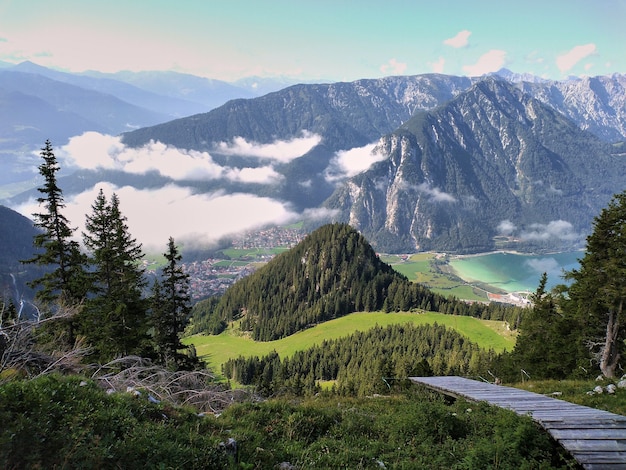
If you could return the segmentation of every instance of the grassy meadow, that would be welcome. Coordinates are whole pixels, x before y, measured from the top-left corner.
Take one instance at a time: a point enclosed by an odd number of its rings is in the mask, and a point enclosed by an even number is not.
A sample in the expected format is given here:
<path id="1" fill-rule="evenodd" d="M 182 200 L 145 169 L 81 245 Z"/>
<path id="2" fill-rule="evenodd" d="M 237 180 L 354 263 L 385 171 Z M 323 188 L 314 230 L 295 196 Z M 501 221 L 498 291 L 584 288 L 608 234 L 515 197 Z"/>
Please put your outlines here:
<path id="1" fill-rule="evenodd" d="M 454 296 L 461 299 L 477 301 L 488 301 L 487 291 L 497 293 L 498 289 L 487 286 L 483 289 L 478 283 L 471 284 L 456 276 L 447 263 L 446 256 L 433 253 L 419 253 L 410 255 L 382 255 L 381 259 L 413 282 L 417 282 L 425 285 L 435 292 L 445 296 Z"/>
<path id="2" fill-rule="evenodd" d="M 242 355 L 248 357 L 265 355 L 275 350 L 282 357 L 288 357 L 300 350 L 305 350 L 314 345 L 322 343 L 326 339 L 334 339 L 347 336 L 356 331 L 365 331 L 376 326 L 385 327 L 392 324 L 405 323 L 412 323 L 416 325 L 437 323 L 456 330 L 483 348 L 499 351 L 513 349 L 515 342 L 514 334 L 507 330 L 505 322 L 481 320 L 472 317 L 448 315 L 430 312 L 424 313 L 412 313 L 406 312 L 396 313 L 368 312 L 366 313 L 355 313 L 323 323 L 280 340 L 265 342 L 257 342 L 240 333 L 236 328 L 230 327 L 220 335 L 195 335 L 184 339 L 184 344 L 194 344 L 198 355 L 204 356 L 210 368 L 218 374 L 221 370 L 221 365 L 229 359 Z"/>

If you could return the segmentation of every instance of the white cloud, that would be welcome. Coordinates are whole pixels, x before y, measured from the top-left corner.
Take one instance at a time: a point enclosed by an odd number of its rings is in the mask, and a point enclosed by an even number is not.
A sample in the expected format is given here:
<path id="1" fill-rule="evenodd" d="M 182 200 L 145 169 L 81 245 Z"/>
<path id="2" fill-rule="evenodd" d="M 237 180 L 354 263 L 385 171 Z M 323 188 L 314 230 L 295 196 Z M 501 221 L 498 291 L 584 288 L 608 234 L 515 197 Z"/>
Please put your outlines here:
<path id="1" fill-rule="evenodd" d="M 377 148 L 376 144 L 372 143 L 365 146 L 337 152 L 326 169 L 325 176 L 328 181 L 334 181 L 353 176 L 367 170 L 375 163 L 384 160 L 389 157 Z"/>
<path id="2" fill-rule="evenodd" d="M 70 166 L 91 170 L 104 169 L 117 170 L 135 174 L 144 174 L 151 171 L 158 172 L 163 176 L 178 180 L 208 180 L 224 177 L 224 168 L 214 162 L 209 154 L 205 152 L 190 151 L 177 149 L 158 142 L 151 142 L 140 148 L 130 148 L 125 146 L 119 137 L 100 134 L 96 132 L 87 132 L 79 136 L 72 137 L 67 145 L 62 148 L 59 154 Z"/>
<path id="3" fill-rule="evenodd" d="M 399 75 L 403 74 L 407 68 L 407 64 L 402 62 L 398 62 L 395 58 L 391 58 L 388 63 L 381 65 L 380 69 L 384 74 Z"/>
<path id="4" fill-rule="evenodd" d="M 450 46 L 454 48 L 459 48 L 467 46 L 469 42 L 469 38 L 472 33 L 468 30 L 462 30 L 453 37 L 447 39 L 443 41 L 443 44 Z"/>
<path id="5" fill-rule="evenodd" d="M 225 194 L 220 192 L 209 194 L 196 194 L 190 189 L 174 185 L 170 185 L 154 190 L 141 190 L 129 186 L 119 187 L 107 182 L 101 182 L 89 190 L 66 199 L 66 206 L 64 213 L 72 226 L 78 227 L 78 237 L 84 229 L 85 216 L 91 213 L 93 203 L 101 187 L 108 199 L 114 192 L 119 196 L 121 213 L 126 217 L 130 234 L 144 245 L 146 251 L 164 250 L 168 239 L 171 235 L 178 242 L 197 245 L 209 245 L 224 236 L 272 223 L 281 224 L 295 220 L 299 216 L 289 210 L 288 206 L 278 201 L 248 194 Z M 41 210 L 34 200 L 14 209 L 27 216 Z"/>
<path id="6" fill-rule="evenodd" d="M 505 220 L 501 221 L 497 228 L 498 232 L 499 233 L 503 235 L 510 235 L 515 232 L 516 228 L 515 224 L 514 224 L 509 220 Z"/>
<path id="7" fill-rule="evenodd" d="M 283 141 L 279 140 L 269 144 L 262 144 L 254 142 L 249 142 L 245 139 L 241 137 L 235 137 L 231 143 L 221 142 L 216 145 L 215 151 L 227 155 L 234 155 L 252 157 L 273 160 L 284 163 L 300 157 L 308 152 L 321 142 L 321 136 L 305 131 L 304 130 L 301 137 L 297 137 L 290 140 Z"/>
<path id="8" fill-rule="evenodd" d="M 264 167 L 250 168 L 229 168 L 225 173 L 226 178 L 232 181 L 247 183 L 269 184 L 276 183 L 285 178 L 283 175 L 275 171 L 273 167 L 269 166 L 262 166 Z"/>
<path id="9" fill-rule="evenodd" d="M 445 60 L 443 57 L 439 57 L 439 59 L 435 62 L 429 62 L 428 64 L 431 68 L 434 73 L 438 73 L 440 74 L 444 73 Z"/>
<path id="10" fill-rule="evenodd" d="M 63 158 L 68 165 L 82 169 L 95 170 L 101 169 L 116 170 L 134 174 L 145 174 L 149 172 L 156 172 L 175 181 L 206 181 L 218 179 L 226 179 L 239 182 L 269 184 L 279 181 L 284 177 L 271 166 L 239 168 L 221 166 L 215 162 L 209 153 L 190 150 L 182 150 L 153 141 L 140 148 L 131 148 L 124 145 L 119 137 L 100 134 L 96 132 L 87 132 L 80 136 L 71 138 L 68 144 L 60 149 L 58 157 Z M 283 142 L 277 142 L 274 147 L 278 159 L 286 159 L 287 151 Z M 255 149 L 260 153 L 270 150 L 271 144 Z M 292 143 L 301 150 L 302 141 Z"/>
<path id="11" fill-rule="evenodd" d="M 302 215 L 304 219 L 313 220 L 334 220 L 340 213 L 339 209 L 332 209 L 321 207 L 317 208 L 313 208 L 305 209 Z"/>
<path id="12" fill-rule="evenodd" d="M 547 224 L 532 224 L 529 231 L 522 231 L 521 238 L 525 240 L 547 240 L 553 238 L 557 238 L 566 241 L 573 241 L 580 238 L 580 234 L 575 232 L 572 224 L 563 220 L 555 220 L 557 221 L 552 221 Z"/>
<path id="13" fill-rule="evenodd" d="M 566 53 L 561 55 L 556 58 L 556 64 L 561 73 L 566 73 L 571 69 L 579 62 L 586 57 L 596 52 L 596 45 L 592 43 L 589 44 L 576 46 Z"/>
<path id="14" fill-rule="evenodd" d="M 417 186 L 417 190 L 423 193 L 429 195 L 432 201 L 439 202 L 456 202 L 456 198 L 450 194 L 442 191 L 438 188 L 429 186 L 429 184 L 424 182 Z"/>
<path id="15" fill-rule="evenodd" d="M 530 259 L 525 261 L 524 264 L 531 268 L 534 271 L 538 273 L 544 273 L 550 274 L 559 273 L 563 270 L 560 265 L 556 259 L 550 257 L 548 258 Z"/>
<path id="16" fill-rule="evenodd" d="M 464 66 L 463 70 L 467 72 L 469 76 L 479 76 L 500 70 L 505 64 L 506 52 L 502 50 L 498 50 L 494 49 L 482 55 L 475 64 Z"/>

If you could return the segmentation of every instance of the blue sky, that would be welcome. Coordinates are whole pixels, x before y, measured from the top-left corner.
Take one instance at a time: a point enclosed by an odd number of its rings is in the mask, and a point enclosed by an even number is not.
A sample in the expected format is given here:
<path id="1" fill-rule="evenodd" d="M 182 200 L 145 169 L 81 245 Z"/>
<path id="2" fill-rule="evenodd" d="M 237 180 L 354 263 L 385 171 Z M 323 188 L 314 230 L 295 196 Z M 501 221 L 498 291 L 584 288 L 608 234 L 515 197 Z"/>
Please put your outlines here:
<path id="1" fill-rule="evenodd" d="M 505 0 L 210 0 L 0 0 L 0 61 L 12 63 L 30 60 L 41 65 L 72 71 L 171 70 L 230 81 L 249 76 L 284 76 L 298 79 L 344 81 L 393 75 L 409 75 L 434 72 L 456 75 L 480 75 L 505 67 L 517 73 L 530 73 L 552 79 L 561 79 L 571 75 L 600 75 L 626 72 L 626 0 L 527 0 L 514 2 Z"/>

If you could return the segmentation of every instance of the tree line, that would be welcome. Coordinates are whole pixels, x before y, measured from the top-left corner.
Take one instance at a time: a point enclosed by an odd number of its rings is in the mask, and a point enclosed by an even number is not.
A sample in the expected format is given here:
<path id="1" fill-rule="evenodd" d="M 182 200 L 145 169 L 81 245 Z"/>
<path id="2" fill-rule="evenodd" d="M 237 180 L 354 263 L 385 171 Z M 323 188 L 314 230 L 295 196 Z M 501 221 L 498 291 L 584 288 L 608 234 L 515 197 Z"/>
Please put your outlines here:
<path id="1" fill-rule="evenodd" d="M 319 381 L 334 381 L 333 391 L 341 395 L 352 396 L 361 396 L 388 392 L 392 382 L 414 376 L 449 375 L 475 376 L 488 375 L 487 368 L 496 355 L 494 351 L 483 349 L 454 330 L 435 323 L 430 325 L 391 325 L 383 328 L 378 326 L 365 332 L 358 331 L 344 338 L 327 340 L 306 350 L 297 352 L 291 356 L 282 358 L 275 352 L 262 357 L 239 357 L 225 362 L 222 372 L 225 376 L 242 384 L 254 385 L 260 393 L 267 395 L 287 392 L 298 395 L 312 395 L 320 390 Z"/>
<path id="2" fill-rule="evenodd" d="M 547 277 L 545 273 L 531 300 L 534 306 L 522 321 L 515 348 L 511 353 L 504 354 L 494 365 L 502 376 L 519 379 L 521 373 L 534 378 L 549 378 L 588 377 L 600 374 L 609 378 L 618 377 L 626 373 L 624 369 L 624 355 L 626 347 L 626 322 L 624 309 L 626 301 L 626 191 L 616 195 L 594 220 L 592 233 L 587 237 L 587 246 L 579 267 L 565 274 L 565 279 L 570 283 L 559 285 L 551 291 L 546 290 Z"/>
<path id="3" fill-rule="evenodd" d="M 45 273 L 30 284 L 36 291 L 35 297 L 39 305 L 40 321 L 52 317 L 56 321 L 43 323 L 37 334 L 37 341 L 55 348 L 68 350 L 83 345 L 89 352 L 88 361 L 104 363 L 122 356 L 134 355 L 149 358 L 171 369 L 187 369 L 197 367 L 200 363 L 193 353 L 186 353 L 180 339 L 190 315 L 189 279 L 182 269 L 181 256 L 173 238 L 169 238 L 165 254 L 166 263 L 150 285 L 142 261 L 144 256 L 141 244 L 130 234 L 126 217 L 122 214 L 119 197 L 115 193 L 108 197 L 100 190 L 87 216 L 81 244 L 63 211 L 65 207 L 63 193 L 57 182 L 57 174 L 60 169 L 50 141 L 46 141 L 41 151 L 42 162 L 38 169 L 45 182 L 38 189 L 40 196 L 37 200 L 42 211 L 33 215 L 35 225 L 39 230 L 33 241 L 37 254 L 23 262 L 45 267 Z M 1 320 L 17 322 L 9 307 Z M 6 354 L 8 338 L 5 333 L 1 357 Z M 72 310 L 72 315 L 63 314 Z"/>

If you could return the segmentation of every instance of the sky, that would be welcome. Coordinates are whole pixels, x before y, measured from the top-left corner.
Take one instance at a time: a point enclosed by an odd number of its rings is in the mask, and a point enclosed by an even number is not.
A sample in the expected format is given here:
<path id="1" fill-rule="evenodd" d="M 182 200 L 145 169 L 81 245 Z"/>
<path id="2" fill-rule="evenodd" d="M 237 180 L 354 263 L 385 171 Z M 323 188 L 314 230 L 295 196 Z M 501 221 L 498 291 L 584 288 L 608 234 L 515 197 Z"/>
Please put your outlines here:
<path id="1" fill-rule="evenodd" d="M 434 72 L 455 75 L 476 76 L 506 68 L 518 73 L 529 73 L 551 79 L 626 72 L 626 0 L 436 0 L 97 0 L 0 0 L 0 61 L 15 63 L 29 60 L 41 65 L 73 72 L 96 70 L 104 72 L 155 70 L 170 70 L 228 81 L 254 76 L 267 77 L 281 76 L 309 81 L 321 80 L 344 81 L 393 75 L 411 75 Z"/>

